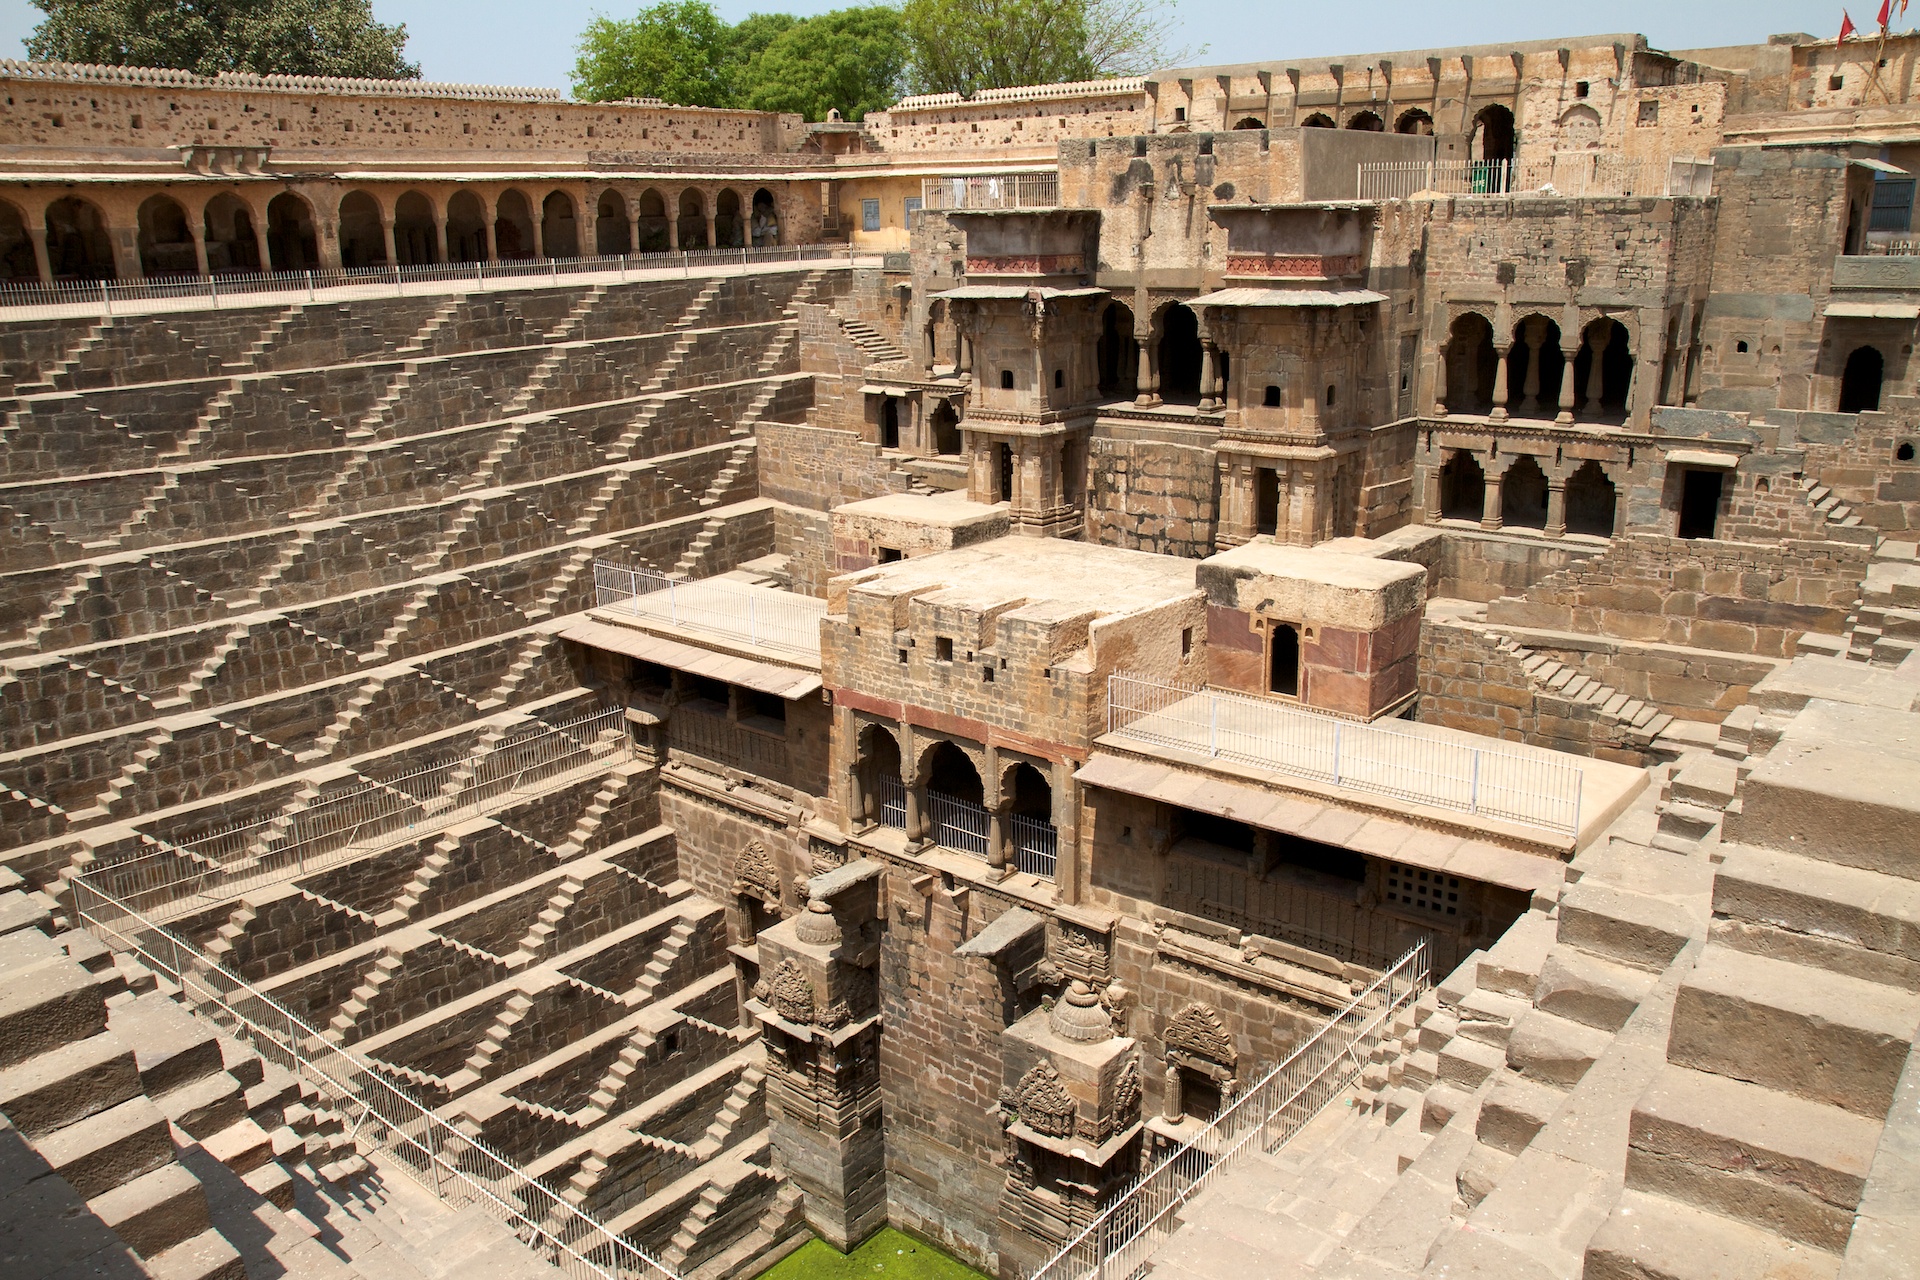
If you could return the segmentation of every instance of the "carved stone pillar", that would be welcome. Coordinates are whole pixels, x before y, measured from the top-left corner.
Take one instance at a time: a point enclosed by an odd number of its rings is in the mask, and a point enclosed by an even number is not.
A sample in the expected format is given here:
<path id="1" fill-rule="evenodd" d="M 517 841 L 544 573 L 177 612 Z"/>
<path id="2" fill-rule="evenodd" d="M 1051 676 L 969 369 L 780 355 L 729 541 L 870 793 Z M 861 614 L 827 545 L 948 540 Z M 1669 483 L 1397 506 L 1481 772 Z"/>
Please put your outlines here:
<path id="1" fill-rule="evenodd" d="M 436 257 L 434 261 L 444 264 L 450 260 L 448 249 L 447 230 L 447 215 L 442 207 L 435 205 L 433 209 Z"/>
<path id="2" fill-rule="evenodd" d="M 203 278 L 211 274 L 207 251 L 204 224 L 203 219 L 189 218 L 189 229 L 194 245 L 199 273 Z M 39 242 L 44 249 L 44 233 Z"/>
<path id="3" fill-rule="evenodd" d="M 1522 338 L 1528 354 L 1528 361 L 1523 383 L 1520 410 L 1523 415 L 1530 416 L 1537 415 L 1540 409 L 1539 396 L 1541 386 L 1540 367 L 1540 355 L 1544 338 L 1543 327 L 1538 321 L 1530 321 L 1523 327 Z"/>
<path id="4" fill-rule="evenodd" d="M 1449 348 L 1444 345 L 1437 350 L 1433 388 L 1433 415 L 1437 417 L 1447 417 L 1448 373 Z"/>
<path id="5" fill-rule="evenodd" d="M 1217 350 L 1215 343 L 1209 338 L 1203 345 L 1202 364 L 1200 378 L 1200 399 L 1197 407 L 1203 412 L 1212 412 L 1220 408 L 1216 394 L 1215 381 Z"/>
<path id="6" fill-rule="evenodd" d="M 29 234 L 32 241 L 40 280 L 44 283 L 51 284 L 54 279 L 47 242 L 47 233 L 43 222 L 29 228 Z M 196 234 L 195 239 L 200 266 L 200 271 L 203 276 L 207 274 L 203 237 Z"/>
<path id="7" fill-rule="evenodd" d="M 849 772 L 848 779 L 847 821 L 845 829 L 850 833 L 856 834 L 866 829 L 870 825 L 867 810 L 867 799 L 857 763 Z"/>
<path id="8" fill-rule="evenodd" d="M 1555 537 L 1564 536 L 1567 530 L 1565 504 L 1565 477 L 1555 476 L 1549 478 L 1547 494 L 1547 513 L 1545 531 L 1548 536 Z"/>
<path id="9" fill-rule="evenodd" d="M 670 253 L 680 251 L 679 234 L 679 218 L 676 210 L 669 210 L 666 219 Z"/>
<path id="10" fill-rule="evenodd" d="M 1562 348 L 1563 360 L 1563 368 L 1558 399 L 1558 412 L 1554 421 L 1562 425 L 1571 424 L 1574 420 L 1572 411 L 1575 401 L 1575 384 L 1574 365 L 1578 350 L 1577 346 L 1571 349 Z"/>
<path id="11" fill-rule="evenodd" d="M 706 248 L 713 249 L 721 247 L 717 240 L 717 213 L 709 209 L 705 216 Z"/>
<path id="12" fill-rule="evenodd" d="M 392 219 L 383 217 L 382 222 L 383 237 L 386 256 L 385 260 L 387 265 L 397 267 L 398 263 L 395 230 L 395 224 Z"/>
<path id="13" fill-rule="evenodd" d="M 1595 324 L 1590 329 L 1587 342 L 1591 360 L 1585 395 L 1585 414 L 1590 419 L 1598 416 L 1604 392 L 1604 380 L 1603 357 L 1612 335 L 1612 324 Z"/>
<path id="14" fill-rule="evenodd" d="M 1002 806 L 989 810 L 988 850 L 988 879 L 995 881 L 1003 879 L 1008 873 L 1008 849 L 1006 837 L 1006 824 Z"/>
<path id="15" fill-rule="evenodd" d="M 1438 524 L 1442 517 L 1441 490 L 1441 473 L 1439 467 L 1431 466 L 1427 469 L 1425 490 L 1426 524 Z"/>
<path id="16" fill-rule="evenodd" d="M 1485 480 L 1481 528 L 1491 531 L 1500 529 L 1503 525 L 1502 506 L 1502 489 L 1504 476 L 1489 471 Z"/>
<path id="17" fill-rule="evenodd" d="M 1507 420 L 1509 416 L 1507 405 L 1508 397 L 1508 357 L 1511 349 L 1510 345 L 1496 348 L 1496 367 L 1491 406 L 1489 417 L 1497 422 Z"/>
<path id="18" fill-rule="evenodd" d="M 256 216 L 252 217 L 259 266 L 259 270 L 264 273 L 272 270 L 271 258 L 267 222 L 263 212 L 259 210 L 249 210 Z M 133 257 L 136 268 L 138 267 L 138 255 L 136 246 Z"/>
<path id="19" fill-rule="evenodd" d="M 1152 388 L 1151 365 L 1148 340 L 1142 338 L 1137 340 L 1137 359 L 1136 382 L 1137 388 L 1136 405 L 1142 407 L 1151 406 L 1155 401 Z"/>

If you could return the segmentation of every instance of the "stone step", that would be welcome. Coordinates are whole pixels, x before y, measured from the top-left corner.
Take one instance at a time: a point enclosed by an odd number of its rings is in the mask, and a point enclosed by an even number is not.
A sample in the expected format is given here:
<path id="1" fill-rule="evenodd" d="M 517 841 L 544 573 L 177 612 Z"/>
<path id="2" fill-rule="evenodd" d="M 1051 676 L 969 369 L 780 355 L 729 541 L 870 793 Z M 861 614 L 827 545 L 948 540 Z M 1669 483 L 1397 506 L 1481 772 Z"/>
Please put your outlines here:
<path id="1" fill-rule="evenodd" d="M 248 1280 L 245 1263 L 236 1249 L 216 1230 L 210 1228 L 145 1262 L 152 1280 Z"/>
<path id="2" fill-rule="evenodd" d="M 1548 1084 L 1503 1072 L 1480 1106 L 1476 1135 L 1482 1143 L 1509 1154 L 1518 1155 L 1534 1138 L 1566 1100 L 1566 1091 Z"/>
<path id="3" fill-rule="evenodd" d="M 1765 1230 L 1662 1197 L 1628 1189 L 1623 1193 L 1612 1214 L 1596 1233 L 1586 1250 L 1583 1280 L 1837 1280 L 1841 1259 L 1830 1253 L 1801 1246 Z"/>
<path id="4" fill-rule="evenodd" d="M 181 1164 L 170 1162 L 94 1197 L 87 1206 L 142 1258 L 151 1258 L 197 1235 L 210 1227 L 207 1201 L 201 1183 Z"/>
<path id="5" fill-rule="evenodd" d="M 1837 1106 L 1875 1120 L 1885 1116 L 1920 1022 L 1920 994 L 1709 943 L 1678 993 L 1667 1057 L 1674 1064 L 1740 1078 L 1811 1101 Z"/>
<path id="6" fill-rule="evenodd" d="M 0 1109 L 27 1138 L 37 1138 L 141 1094 L 133 1051 L 120 1037 L 106 1032 L 61 1047 L 0 1071 Z"/>
<path id="7" fill-rule="evenodd" d="M 1569 887 L 1562 893 L 1558 926 L 1558 939 L 1600 957 L 1633 967 L 1656 972 L 1663 970 L 1704 923 L 1677 901 L 1630 890 L 1588 877 Z"/>
<path id="8" fill-rule="evenodd" d="M 222 1071 L 178 1087 L 156 1098 L 155 1102 L 174 1124 L 195 1140 L 203 1139 L 248 1117 L 245 1096 L 238 1082 Z"/>
<path id="9" fill-rule="evenodd" d="M 1613 1039 L 1610 1033 L 1534 1008 L 1517 1020 L 1507 1047 L 1507 1064 L 1533 1080 L 1564 1088 L 1575 1086 Z"/>
<path id="10" fill-rule="evenodd" d="M 1882 1129 L 1880 1122 L 1742 1081 L 1668 1065 L 1635 1105 L 1631 1119 L 1627 1185 L 1708 1210 L 1835 1253 L 1844 1250 Z"/>
<path id="11" fill-rule="evenodd" d="M 166 1117 L 143 1095 L 81 1120 L 39 1140 L 36 1145 L 43 1157 L 82 1197 L 90 1199 L 172 1161 L 174 1149 Z"/>
<path id="12" fill-rule="evenodd" d="M 94 1036 L 106 1029 L 107 1017 L 104 995 L 92 974 L 62 955 L 8 971 L 8 981 L 0 985 L 0 1068 L 9 1067 L 27 1059 Z M 14 893 L 6 898 L 25 897 Z"/>
<path id="13" fill-rule="evenodd" d="M 1724 860 L 1714 886 L 1714 939 L 1735 948 L 1920 992 L 1920 883 L 1789 853 L 1735 844 L 1721 845 Z"/>
<path id="14" fill-rule="evenodd" d="M 1558 946 L 1549 955 L 1536 988 L 1536 1004 L 1542 1010 L 1606 1032 L 1619 1031 L 1657 981 L 1653 973 L 1604 959 L 1574 946 Z"/>

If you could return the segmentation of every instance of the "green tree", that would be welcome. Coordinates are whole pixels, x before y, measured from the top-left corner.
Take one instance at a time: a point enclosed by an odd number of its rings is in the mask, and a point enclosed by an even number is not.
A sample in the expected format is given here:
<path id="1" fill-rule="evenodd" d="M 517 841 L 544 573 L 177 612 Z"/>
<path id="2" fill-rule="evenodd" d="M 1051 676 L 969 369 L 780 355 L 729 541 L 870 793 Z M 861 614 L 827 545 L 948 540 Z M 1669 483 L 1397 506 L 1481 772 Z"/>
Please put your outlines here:
<path id="1" fill-rule="evenodd" d="M 812 122 L 824 119 L 830 109 L 839 108 L 848 119 L 859 120 L 869 111 L 883 109 L 899 97 L 907 62 L 907 48 L 900 11 L 885 5 L 833 11 L 796 24 L 778 36 L 749 64 L 742 105 L 758 110 L 799 112 Z"/>
<path id="2" fill-rule="evenodd" d="M 750 92 L 751 65 L 775 39 L 801 24 L 804 20 L 791 14 L 779 13 L 767 14 L 750 14 L 732 27 L 728 35 L 726 55 L 723 59 L 723 74 L 729 87 L 730 106 L 742 106 Z"/>
<path id="3" fill-rule="evenodd" d="M 1186 60 L 1194 53 L 1168 46 L 1174 23 L 1165 0 L 905 0 L 903 15 L 911 62 L 908 80 L 919 93 L 955 92 L 968 97 L 980 89 L 1065 82 L 1142 73 Z"/>
<path id="4" fill-rule="evenodd" d="M 728 78 L 731 29 L 704 0 L 662 0 L 625 21 L 596 16 L 582 35 L 572 79 L 575 96 L 583 100 L 602 101 L 654 96 L 678 105 L 713 107 L 733 106 L 733 90 Z"/>
<path id="5" fill-rule="evenodd" d="M 27 41 L 28 56 L 36 60 L 176 68 L 211 76 L 224 71 L 392 79 L 419 78 L 420 67 L 405 60 L 406 27 L 375 22 L 369 0 L 32 0 L 46 16 Z"/>

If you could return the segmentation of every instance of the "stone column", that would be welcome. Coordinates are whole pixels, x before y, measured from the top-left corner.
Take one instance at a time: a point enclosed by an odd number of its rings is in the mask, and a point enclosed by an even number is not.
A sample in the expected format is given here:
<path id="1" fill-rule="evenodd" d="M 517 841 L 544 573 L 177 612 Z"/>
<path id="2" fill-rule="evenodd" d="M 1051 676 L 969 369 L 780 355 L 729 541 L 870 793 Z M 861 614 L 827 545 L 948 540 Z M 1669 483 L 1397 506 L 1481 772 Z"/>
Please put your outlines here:
<path id="1" fill-rule="evenodd" d="M 1544 336 L 1537 322 L 1529 322 L 1524 327 L 1522 337 L 1528 353 L 1528 366 L 1523 380 L 1521 410 L 1524 415 L 1533 416 L 1539 412 L 1540 372 L 1540 357 Z"/>
<path id="2" fill-rule="evenodd" d="M 679 241 L 679 220 L 677 206 L 669 209 L 666 218 L 670 252 L 678 252 L 680 248 Z"/>
<path id="3" fill-rule="evenodd" d="M 1558 412 L 1555 419 L 1556 423 L 1564 425 L 1574 422 L 1573 411 L 1575 399 L 1575 381 L 1574 364 L 1578 350 L 1577 346 L 1571 349 L 1562 348 L 1563 368 L 1558 399 Z"/>
<path id="4" fill-rule="evenodd" d="M 859 770 L 860 766 L 857 762 L 849 771 L 848 780 L 847 820 L 845 828 L 850 834 L 856 834 L 866 829 L 869 824 L 866 809 L 866 797 Z"/>
<path id="5" fill-rule="evenodd" d="M 1137 339 L 1137 353 L 1138 359 L 1136 375 L 1137 393 L 1135 404 L 1140 407 L 1151 406 L 1154 402 L 1151 381 L 1151 365 L 1148 342 L 1145 338 Z"/>
<path id="6" fill-rule="evenodd" d="M 444 264 L 449 261 L 447 230 L 447 213 L 442 205 L 435 202 L 432 206 L 435 234 L 436 262 Z"/>
<path id="7" fill-rule="evenodd" d="M 29 234 L 33 244 L 37 268 L 40 280 L 44 283 L 51 284 L 54 278 L 47 241 L 47 233 L 43 218 L 29 227 Z M 204 248 L 200 250 L 201 262 L 201 273 L 205 274 Z"/>
<path id="8" fill-rule="evenodd" d="M 905 831 L 909 844 L 921 843 L 924 833 L 923 814 L 920 789 L 916 783 L 904 786 Z"/>
<path id="9" fill-rule="evenodd" d="M 1447 414 L 1446 400 L 1448 392 L 1448 361 L 1449 349 L 1445 344 L 1437 349 L 1433 390 L 1433 416 L 1444 418 Z"/>
<path id="10" fill-rule="evenodd" d="M 1200 379 L 1200 399 L 1197 407 L 1203 412 L 1212 412 L 1219 407 L 1215 392 L 1216 346 L 1212 340 L 1208 338 L 1203 344 L 1203 355 Z"/>
<path id="11" fill-rule="evenodd" d="M 1564 476 L 1557 474 L 1549 477 L 1547 495 L 1547 513 L 1545 531 L 1548 536 L 1559 537 L 1566 535 L 1565 487 L 1566 481 Z"/>
<path id="12" fill-rule="evenodd" d="M 1071 905 L 1080 902 L 1077 818 L 1077 805 L 1074 799 L 1072 771 L 1056 764 L 1053 769 L 1053 820 L 1056 831 L 1056 866 L 1055 877 L 1056 891 L 1060 900 Z"/>
<path id="13" fill-rule="evenodd" d="M 709 249 L 715 249 L 721 247 L 717 240 L 717 213 L 713 207 L 709 206 L 705 216 L 706 244 Z"/>
<path id="14" fill-rule="evenodd" d="M 1585 391 L 1585 413 L 1588 418 L 1595 418 L 1599 415 L 1604 389 L 1603 357 L 1611 336 L 1612 326 L 1608 324 L 1594 324 L 1589 331 L 1587 344 L 1591 357 L 1590 368 Z"/>
<path id="15" fill-rule="evenodd" d="M 637 201 L 626 204 L 629 235 L 627 253 L 637 255 L 640 251 L 638 230 L 639 220 L 638 205 Z"/>
<path id="16" fill-rule="evenodd" d="M 1426 524 L 1436 524 L 1442 519 L 1441 490 L 1441 474 L 1439 466 L 1428 466 L 1425 486 Z"/>
<path id="17" fill-rule="evenodd" d="M 395 224 L 392 218 L 382 217 L 382 225 L 387 265 L 391 267 L 398 267 Z"/>
<path id="18" fill-rule="evenodd" d="M 264 210 L 249 210 L 255 215 L 253 220 L 260 272 L 271 272 L 272 268 L 270 247 L 267 223 Z"/>
<path id="19" fill-rule="evenodd" d="M 189 230 L 194 244 L 198 269 L 201 276 L 206 277 L 211 274 L 205 239 L 204 217 L 195 218 L 189 217 Z"/>
<path id="20" fill-rule="evenodd" d="M 989 810 L 988 853 L 988 879 L 994 881 L 1003 880 L 1008 873 L 1009 851 L 1007 842 L 1004 806 L 997 806 Z"/>
<path id="21" fill-rule="evenodd" d="M 1511 347 L 1507 346 L 1496 346 L 1496 369 L 1489 417 L 1496 421 L 1506 421 L 1509 416 L 1507 405 L 1508 397 L 1508 358 Z"/>
<path id="22" fill-rule="evenodd" d="M 1490 469 L 1485 478 L 1483 512 L 1480 524 L 1483 530 L 1498 530 L 1503 526 L 1502 505 L 1502 491 L 1504 475 L 1493 473 Z"/>

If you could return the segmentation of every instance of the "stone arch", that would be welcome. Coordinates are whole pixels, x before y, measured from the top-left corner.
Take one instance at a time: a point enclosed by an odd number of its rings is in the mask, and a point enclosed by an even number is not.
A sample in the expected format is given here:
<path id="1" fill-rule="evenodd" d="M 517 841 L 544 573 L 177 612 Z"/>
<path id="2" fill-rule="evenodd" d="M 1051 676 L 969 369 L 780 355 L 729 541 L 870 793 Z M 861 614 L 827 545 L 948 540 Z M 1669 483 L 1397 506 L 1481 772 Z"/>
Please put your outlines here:
<path id="1" fill-rule="evenodd" d="M 1233 131 L 1254 130 L 1264 129 L 1266 125 L 1263 121 L 1256 117 L 1248 116 L 1235 123 L 1233 127 Z"/>
<path id="2" fill-rule="evenodd" d="M 1138 352 L 1135 338 L 1133 312 L 1124 302 L 1111 301 L 1103 308 L 1099 334 L 1096 339 L 1096 361 L 1099 394 L 1106 399 L 1132 399 L 1137 393 Z"/>
<path id="3" fill-rule="evenodd" d="M 1034 1132 L 1057 1139 L 1070 1139 L 1075 1132 L 1076 1107 L 1073 1099 L 1063 1085 L 1051 1060 L 1044 1057 L 1022 1076 L 1011 1094 L 1012 1107 L 1020 1122 Z"/>
<path id="4" fill-rule="evenodd" d="M 984 806 L 986 799 L 982 770 L 975 750 L 963 747 L 951 739 L 941 737 L 933 740 L 921 754 L 916 773 L 921 785 L 931 792 L 936 792 L 971 804 Z"/>
<path id="5" fill-rule="evenodd" d="M 1615 525 L 1617 498 L 1617 488 L 1597 461 L 1589 459 L 1581 464 L 1567 480 L 1565 490 L 1565 519 L 1568 533 L 1608 537 L 1612 535 Z"/>
<path id="6" fill-rule="evenodd" d="M 1485 317 L 1475 312 L 1467 312 L 1456 317 L 1450 327 L 1448 343 L 1442 354 L 1446 370 L 1446 394 L 1444 402 L 1450 413 L 1485 414 L 1491 407 L 1498 357 L 1493 341 L 1492 325 Z"/>
<path id="7" fill-rule="evenodd" d="M 781 220 L 777 201 L 771 190 L 763 187 L 756 190 L 752 196 L 750 219 L 750 238 L 753 248 L 777 247 L 781 242 Z"/>
<path id="8" fill-rule="evenodd" d="M 235 194 L 223 192 L 210 200 L 205 207 L 203 218 L 207 261 L 210 272 L 258 272 L 261 268 L 253 210 Z"/>
<path id="9" fill-rule="evenodd" d="M 421 191 L 409 190 L 401 195 L 395 205 L 394 236 L 397 264 L 401 266 L 429 265 L 436 262 L 438 254 L 437 233 L 432 202 Z"/>
<path id="10" fill-rule="evenodd" d="M 487 260 L 487 232 L 484 205 L 473 191 L 463 189 L 455 192 L 447 202 L 447 247 L 449 260 L 456 262 L 478 262 Z"/>
<path id="11" fill-rule="evenodd" d="M 1432 136 L 1433 130 L 1432 116 L 1424 109 L 1412 108 L 1400 114 L 1394 125 L 1394 132 L 1401 135 Z"/>
<path id="12" fill-rule="evenodd" d="M 541 245 L 542 255 L 548 259 L 577 258 L 580 252 L 578 225 L 574 201 L 571 195 L 562 189 L 549 192 L 542 202 Z"/>
<path id="13" fill-rule="evenodd" d="M 1474 117 L 1471 144 L 1474 159 L 1485 162 L 1504 162 L 1512 160 L 1515 153 L 1516 133 L 1513 112 L 1505 106 L 1494 104 L 1484 108 Z"/>
<path id="14" fill-rule="evenodd" d="M 316 227 L 312 206 L 302 197 L 290 191 L 282 191 L 269 202 L 267 210 L 269 257 L 272 270 L 280 272 L 297 272 L 315 269 L 321 265 Z"/>
<path id="15" fill-rule="evenodd" d="M 355 190 L 346 195 L 339 206 L 337 229 L 342 267 L 349 269 L 361 268 L 385 264 L 387 260 L 381 210 L 375 196 L 363 190 Z"/>
<path id="16" fill-rule="evenodd" d="M 1308 128 L 1326 128 L 1331 129 L 1337 127 L 1332 117 L 1324 113 L 1317 112 L 1312 114 L 1305 120 L 1301 122 L 1301 127 Z"/>
<path id="17" fill-rule="evenodd" d="M 1854 348 L 1847 357 L 1841 380 L 1838 404 L 1838 412 L 1853 413 L 1879 410 L 1884 373 L 1884 357 L 1877 347 L 1869 344 Z"/>
<path id="18" fill-rule="evenodd" d="M 731 248 L 742 247 L 745 242 L 740 195 L 731 188 L 724 188 L 716 195 L 714 224 L 716 248 Z"/>
<path id="19" fill-rule="evenodd" d="M 1565 150 L 1581 150 L 1599 147 L 1602 128 L 1602 120 L 1598 110 L 1584 103 L 1576 103 L 1561 114 L 1558 122 L 1560 149 Z"/>
<path id="20" fill-rule="evenodd" d="M 1564 356 L 1560 347 L 1560 330 L 1557 323 L 1545 315 L 1532 313 L 1522 317 L 1515 325 L 1508 354 L 1508 407 L 1513 416 L 1551 419 L 1557 415 L 1560 389 L 1566 373 Z"/>
<path id="21" fill-rule="evenodd" d="M 1156 315 L 1154 327 L 1157 339 L 1159 386 L 1162 400 L 1171 403 L 1197 404 L 1200 398 L 1202 355 L 1198 317 L 1190 307 L 1178 301 L 1165 304 Z"/>
<path id="22" fill-rule="evenodd" d="M 1231 1097 L 1237 1055 L 1219 1012 L 1206 1003 L 1194 1002 L 1184 1007 L 1168 1024 L 1162 1037 L 1167 1061 L 1167 1111 L 1170 1116 L 1192 1115 L 1201 1120 L 1211 1120 Z"/>
<path id="23" fill-rule="evenodd" d="M 749 840 L 735 857 L 733 891 L 736 896 L 753 898 L 777 911 L 782 905 L 783 882 L 775 862 L 763 842 L 757 838 Z"/>
<path id="24" fill-rule="evenodd" d="M 496 202 L 494 235 L 496 256 L 501 260 L 527 260 L 536 256 L 536 247 L 530 203 L 524 193 L 515 188 L 509 188 L 501 192 Z"/>
<path id="25" fill-rule="evenodd" d="M 1578 414 L 1585 420 L 1599 420 L 1611 417 L 1625 419 L 1633 372 L 1630 332 L 1618 319 L 1603 316 L 1586 324 L 1572 372 Z"/>
<path id="26" fill-rule="evenodd" d="M 39 265 L 25 216 L 17 206 L 7 201 L 0 201 L 0 278 L 21 281 L 39 280 Z"/>
<path id="27" fill-rule="evenodd" d="M 69 196 L 49 203 L 44 214 L 49 264 L 55 279 L 111 280 L 118 278 L 107 220 L 98 207 L 88 201 Z"/>
<path id="28" fill-rule="evenodd" d="M 682 250 L 712 248 L 708 242 L 705 215 L 705 201 L 703 193 L 698 188 L 685 188 L 678 197 L 678 242 Z"/>
<path id="29" fill-rule="evenodd" d="M 857 826 L 878 822 L 896 826 L 904 826 L 902 754 L 898 738 L 889 728 L 877 723 L 867 723 L 858 727 L 855 742 L 856 747 L 852 778 L 853 793 L 849 807 L 851 821 Z"/>
<path id="30" fill-rule="evenodd" d="M 1537 459 L 1527 454 L 1521 454 L 1510 463 L 1503 476 L 1501 487 L 1501 518 L 1504 526 L 1544 529 L 1547 523 L 1548 505 L 1548 480 Z"/>
<path id="31" fill-rule="evenodd" d="M 631 251 L 627 202 L 618 191 L 610 187 L 602 192 L 596 204 L 595 233 L 595 253 L 601 256 L 625 255 Z"/>
<path id="32" fill-rule="evenodd" d="M 1372 110 L 1362 110 L 1350 117 L 1345 128 L 1352 131 L 1377 132 L 1385 132 L 1385 125 L 1380 115 Z"/>
<path id="33" fill-rule="evenodd" d="M 666 252 L 670 248 L 669 221 L 665 199 L 659 189 L 648 187 L 639 195 L 637 224 L 638 240 L 636 251 L 644 253 Z"/>
<path id="34" fill-rule="evenodd" d="M 999 798 L 1009 814 L 1051 824 L 1053 820 L 1053 787 L 1045 771 L 1030 760 L 1003 761 L 998 788 Z"/>
<path id="35" fill-rule="evenodd" d="M 143 277 L 153 277 L 199 274 L 198 255 L 185 209 L 173 197 L 157 193 L 141 204 L 137 212 L 137 246 Z"/>
<path id="36" fill-rule="evenodd" d="M 1483 517 L 1485 500 L 1485 474 L 1476 457 L 1467 449 L 1456 449 L 1441 468 L 1440 489 L 1441 514 L 1443 518 L 1478 521 Z"/>
<path id="37" fill-rule="evenodd" d="M 1231 1071 L 1237 1064 L 1238 1056 L 1219 1012 L 1207 1003 L 1195 1001 L 1186 1005 L 1168 1024 L 1162 1038 L 1167 1049 L 1201 1059 Z"/>

